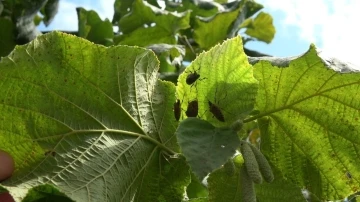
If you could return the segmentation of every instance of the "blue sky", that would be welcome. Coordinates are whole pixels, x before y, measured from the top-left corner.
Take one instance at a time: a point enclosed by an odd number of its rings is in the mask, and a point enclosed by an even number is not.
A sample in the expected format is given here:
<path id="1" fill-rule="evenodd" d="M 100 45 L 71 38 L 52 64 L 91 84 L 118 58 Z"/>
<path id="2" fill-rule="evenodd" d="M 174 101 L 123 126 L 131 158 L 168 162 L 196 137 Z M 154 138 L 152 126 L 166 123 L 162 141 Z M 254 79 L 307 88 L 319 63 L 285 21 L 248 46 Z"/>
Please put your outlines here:
<path id="1" fill-rule="evenodd" d="M 245 47 L 272 55 L 281 57 L 298 55 L 307 51 L 311 43 L 313 43 L 329 55 L 358 65 L 360 63 L 357 58 L 360 54 L 357 50 L 360 46 L 360 29 L 358 25 L 357 19 L 360 19 L 360 1 L 356 0 L 343 0 L 339 1 L 333 0 L 318 0 L 314 1 L 308 0 L 256 0 L 256 2 L 263 4 L 265 9 L 261 10 L 272 15 L 274 24 L 276 29 L 276 34 L 274 40 L 269 44 L 261 42 L 249 42 Z M 87 9 L 93 9 L 99 14 L 102 19 L 107 18 L 111 20 L 113 15 L 113 6 L 114 0 L 61 0 L 59 11 L 54 20 L 48 28 L 41 24 L 39 30 L 77 30 L 77 16 L 75 8 L 80 7 Z"/>

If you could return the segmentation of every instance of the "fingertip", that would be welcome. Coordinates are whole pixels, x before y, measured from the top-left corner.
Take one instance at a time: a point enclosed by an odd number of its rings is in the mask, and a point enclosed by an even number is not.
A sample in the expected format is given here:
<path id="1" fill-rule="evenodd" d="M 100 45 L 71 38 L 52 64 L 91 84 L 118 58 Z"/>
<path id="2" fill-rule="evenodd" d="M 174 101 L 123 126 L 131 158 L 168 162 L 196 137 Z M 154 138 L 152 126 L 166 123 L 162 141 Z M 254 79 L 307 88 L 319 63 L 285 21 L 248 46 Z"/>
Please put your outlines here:
<path id="1" fill-rule="evenodd" d="M 3 202 L 15 202 L 15 201 L 11 195 L 10 196 L 9 192 L 3 192 L 5 193 L 0 193 L 0 201 Z"/>
<path id="2" fill-rule="evenodd" d="M 6 152 L 1 150 L 0 151 L 0 181 L 4 180 L 8 178 L 12 175 L 15 166 L 13 158 Z"/>

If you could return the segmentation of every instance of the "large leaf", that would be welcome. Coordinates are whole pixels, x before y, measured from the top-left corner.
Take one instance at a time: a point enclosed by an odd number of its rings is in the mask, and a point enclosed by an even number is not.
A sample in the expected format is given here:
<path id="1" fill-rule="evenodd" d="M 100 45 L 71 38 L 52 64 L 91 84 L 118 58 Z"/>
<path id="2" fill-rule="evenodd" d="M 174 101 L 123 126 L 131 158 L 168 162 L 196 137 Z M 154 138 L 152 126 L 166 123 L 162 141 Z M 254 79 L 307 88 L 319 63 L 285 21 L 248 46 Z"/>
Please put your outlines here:
<path id="1" fill-rule="evenodd" d="M 360 140 L 359 132 L 360 128 L 360 96 L 359 92 L 360 86 L 360 74 L 343 68 L 344 74 L 326 67 L 327 64 L 333 65 L 335 63 L 325 63 L 318 55 L 313 45 L 307 53 L 290 62 L 288 67 L 279 68 L 266 61 L 260 61 L 254 65 L 254 75 L 260 82 L 261 89 L 258 94 L 256 107 L 261 113 L 245 121 L 253 120 L 263 116 L 268 116 L 268 119 L 260 119 L 262 143 L 261 147 L 271 163 L 290 181 L 299 187 L 304 187 L 314 194 L 321 200 L 329 200 L 342 199 L 360 190 Z M 285 65 L 284 60 L 279 60 L 277 64 Z M 275 60 L 271 63 L 275 64 Z"/>
<path id="2" fill-rule="evenodd" d="M 76 201 L 157 201 L 161 199 L 169 201 L 181 201 L 185 188 L 190 182 L 189 170 L 183 158 L 168 158 L 179 150 L 174 134 L 177 123 L 172 113 L 175 89 L 173 84 L 157 80 L 159 63 L 152 51 L 144 49 L 125 46 L 106 48 L 77 37 L 57 32 L 53 32 L 38 38 L 27 45 L 16 47 L 14 51 L 0 62 L 0 124 L 0 147 L 10 153 L 15 158 L 16 170 L 12 177 L 1 184 L 20 200 L 29 188 L 46 183 L 52 185 Z"/>
<path id="3" fill-rule="evenodd" d="M 93 42 L 98 44 L 102 44 L 106 46 L 109 46 L 113 44 L 113 40 L 114 36 L 113 29 L 111 22 L 107 19 L 103 21 L 96 12 L 92 10 L 88 11 L 82 8 L 77 8 L 78 21 L 79 27 L 78 36 L 85 38 Z"/>

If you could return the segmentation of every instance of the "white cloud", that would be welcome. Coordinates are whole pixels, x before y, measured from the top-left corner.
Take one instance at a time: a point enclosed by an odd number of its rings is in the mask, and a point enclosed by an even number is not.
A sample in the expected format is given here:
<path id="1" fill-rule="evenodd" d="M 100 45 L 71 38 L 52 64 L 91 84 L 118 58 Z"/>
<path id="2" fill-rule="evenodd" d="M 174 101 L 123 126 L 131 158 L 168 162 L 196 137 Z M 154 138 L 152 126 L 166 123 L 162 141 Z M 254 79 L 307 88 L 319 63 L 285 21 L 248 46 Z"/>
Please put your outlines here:
<path id="1" fill-rule="evenodd" d="M 355 50 L 360 47 L 360 31 L 357 20 L 360 19 L 360 1 L 356 0 L 343 0 L 339 1 L 333 0 L 318 0 L 314 1 L 306 0 L 279 0 L 275 1 L 271 0 L 256 0 L 271 12 L 280 11 L 285 16 L 282 21 L 283 28 L 293 35 L 291 37 L 299 37 L 309 43 L 315 43 L 317 47 L 325 50 L 329 54 L 340 59 L 351 62 L 360 66 L 359 55 L 358 51 Z M 292 33 L 294 27 L 301 29 L 298 33 Z"/>
<path id="2" fill-rule="evenodd" d="M 99 15 L 102 19 L 108 18 L 111 21 L 113 17 L 114 11 L 114 4 L 115 0 L 102 0 L 100 1 L 99 2 L 100 6 Z"/>
<path id="3" fill-rule="evenodd" d="M 76 9 L 78 7 L 82 7 L 87 10 L 95 10 L 99 15 L 101 19 L 108 18 L 111 22 L 114 12 L 113 4 L 115 0 L 104 0 L 100 1 L 94 0 L 88 1 L 90 0 L 78 1 L 63 0 L 59 2 L 59 8 L 58 12 L 50 26 L 46 28 L 40 30 L 57 30 L 70 31 L 74 31 L 78 30 L 78 19 Z"/>

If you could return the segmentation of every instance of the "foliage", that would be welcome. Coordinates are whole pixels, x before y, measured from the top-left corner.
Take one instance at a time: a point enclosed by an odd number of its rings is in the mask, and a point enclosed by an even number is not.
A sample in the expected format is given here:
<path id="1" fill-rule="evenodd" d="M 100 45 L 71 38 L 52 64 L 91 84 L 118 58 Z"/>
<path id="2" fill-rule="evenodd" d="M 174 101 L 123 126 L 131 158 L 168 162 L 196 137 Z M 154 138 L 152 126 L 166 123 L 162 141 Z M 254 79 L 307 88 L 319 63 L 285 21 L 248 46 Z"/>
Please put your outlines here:
<path id="1" fill-rule="evenodd" d="M 96 12 L 78 8 L 79 28 L 78 37 L 60 32 L 54 32 L 36 37 L 36 25 L 41 20 L 48 25 L 57 11 L 58 1 L 0 1 L 0 29 L 1 54 L 0 67 L 0 148 L 13 156 L 17 167 L 12 177 L 2 183 L 1 192 L 8 190 L 17 201 L 57 200 L 62 201 L 193 201 L 306 201 L 300 190 L 307 189 L 313 201 L 342 199 L 360 191 L 359 122 L 360 96 L 357 92 L 360 84 L 360 75 L 346 64 L 320 57 L 313 44 L 305 54 L 294 58 L 254 58 L 246 55 L 238 31 L 243 28 L 248 36 L 269 43 L 275 34 L 270 14 L 259 12 L 263 6 L 251 0 L 233 1 L 165 1 L 165 9 L 161 9 L 157 1 L 116 0 L 113 21 L 101 20 Z M 247 139 L 252 144 L 250 152 L 260 150 L 268 160 L 275 177 L 274 181 L 254 185 L 249 175 L 246 155 L 242 158 L 240 146 Z M 113 33 L 112 25 L 119 26 L 119 32 Z M 197 117 L 187 117 L 189 109 Z M 173 117 L 176 109 L 179 113 L 179 118 Z M 182 73 L 186 62 L 191 63 Z M 39 10 L 44 17 L 36 17 Z M 345 72 L 333 70 L 341 67 Z M 25 45 L 14 45 L 29 42 Z"/>

